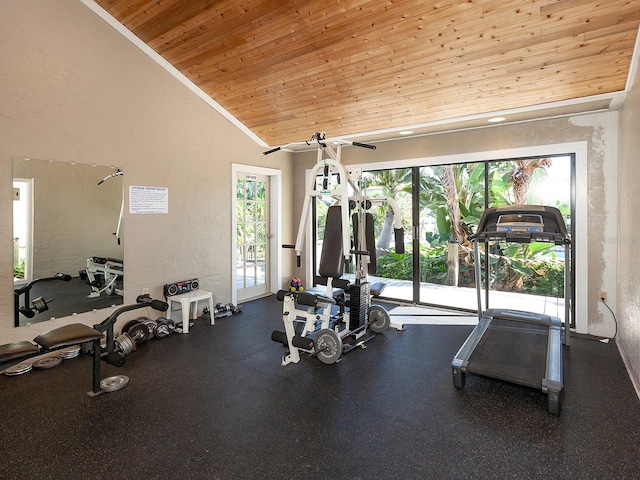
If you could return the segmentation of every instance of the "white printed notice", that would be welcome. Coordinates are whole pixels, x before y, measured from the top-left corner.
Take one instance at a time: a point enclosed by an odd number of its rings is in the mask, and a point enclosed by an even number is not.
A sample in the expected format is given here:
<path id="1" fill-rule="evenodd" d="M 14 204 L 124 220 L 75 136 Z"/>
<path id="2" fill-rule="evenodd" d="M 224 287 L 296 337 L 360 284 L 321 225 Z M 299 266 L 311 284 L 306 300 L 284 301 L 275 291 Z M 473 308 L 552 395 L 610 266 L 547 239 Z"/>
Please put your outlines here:
<path id="1" fill-rule="evenodd" d="M 164 214 L 168 213 L 168 187 L 139 186 L 129 186 L 129 214 Z"/>

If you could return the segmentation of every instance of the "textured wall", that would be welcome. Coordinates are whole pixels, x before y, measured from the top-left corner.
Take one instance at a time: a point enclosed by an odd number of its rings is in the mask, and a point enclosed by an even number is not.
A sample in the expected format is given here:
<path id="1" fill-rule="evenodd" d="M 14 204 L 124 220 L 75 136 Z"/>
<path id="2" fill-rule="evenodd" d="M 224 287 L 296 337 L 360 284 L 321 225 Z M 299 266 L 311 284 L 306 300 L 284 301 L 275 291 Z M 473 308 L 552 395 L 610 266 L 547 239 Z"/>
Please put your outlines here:
<path id="1" fill-rule="evenodd" d="M 608 337 L 614 336 L 615 324 L 611 315 L 598 305 L 598 294 L 600 290 L 607 290 L 610 302 L 614 307 L 617 287 L 616 276 L 617 244 L 610 233 L 615 231 L 617 219 L 616 194 L 618 142 L 618 112 L 605 112 L 509 125 L 495 126 L 465 131 L 444 133 L 414 138 L 379 143 L 375 151 L 350 147 L 343 152 L 343 162 L 349 164 L 367 164 L 405 160 L 424 159 L 424 165 L 441 163 L 443 158 L 455 157 L 460 161 L 477 160 L 487 152 L 506 152 L 527 150 L 533 148 L 544 150 L 543 146 L 578 142 L 586 144 L 586 165 L 580 165 L 583 176 L 579 181 L 578 188 L 585 192 L 587 198 L 585 234 L 573 241 L 583 241 L 588 252 L 578 259 L 578 268 L 587 280 L 583 297 L 587 304 L 579 307 L 587 312 L 588 319 L 578 318 L 586 326 L 583 332 Z M 305 170 L 315 163 L 315 151 L 296 154 L 296 181 L 301 185 Z M 301 205 L 303 192 L 297 191 L 296 204 Z"/>
<path id="2" fill-rule="evenodd" d="M 116 165 L 123 168 L 125 185 L 161 186 L 169 189 L 169 213 L 158 215 L 125 215 L 125 302 L 130 303 L 146 286 L 155 297 L 162 298 L 162 284 L 199 276 L 202 288 L 213 291 L 217 302 L 231 302 L 231 271 L 234 261 L 231 251 L 231 163 L 282 169 L 283 186 L 290 185 L 292 167 L 288 156 L 260 157 L 262 148 L 77 0 L 42 1 L 0 2 L 0 49 L 3 53 L 0 67 L 0 195 L 11 199 L 12 157 L 19 156 L 89 164 Z M 6 226 L 0 240 L 0 300 L 0 343 L 32 337 L 69 320 L 62 319 L 17 329 L 12 328 L 13 318 L 11 224 L 11 203 L 0 204 L 0 222 Z M 105 319 L 105 312 L 83 314 L 73 320 L 93 324 Z M 282 199 L 284 216 L 282 228 L 286 233 L 291 223 L 287 214 L 291 205 L 288 194 Z"/>
<path id="3" fill-rule="evenodd" d="M 113 234 L 117 228 L 122 196 L 122 177 L 113 177 L 99 185 L 99 181 L 115 171 L 113 168 L 44 160 L 15 158 L 13 162 L 13 177 L 33 179 L 34 240 L 33 245 L 33 278 L 49 277 L 59 272 L 77 276 L 80 269 L 86 268 L 86 259 L 92 256 L 123 258 L 123 249 Z"/>
<path id="4" fill-rule="evenodd" d="M 616 240 L 619 246 L 618 299 L 618 344 L 633 374 L 636 390 L 640 393 L 640 239 L 638 235 L 638 222 L 640 207 L 639 187 L 640 183 L 640 69 L 635 76 L 635 81 L 621 111 L 621 130 L 619 184 L 619 211 L 620 221 Z"/>

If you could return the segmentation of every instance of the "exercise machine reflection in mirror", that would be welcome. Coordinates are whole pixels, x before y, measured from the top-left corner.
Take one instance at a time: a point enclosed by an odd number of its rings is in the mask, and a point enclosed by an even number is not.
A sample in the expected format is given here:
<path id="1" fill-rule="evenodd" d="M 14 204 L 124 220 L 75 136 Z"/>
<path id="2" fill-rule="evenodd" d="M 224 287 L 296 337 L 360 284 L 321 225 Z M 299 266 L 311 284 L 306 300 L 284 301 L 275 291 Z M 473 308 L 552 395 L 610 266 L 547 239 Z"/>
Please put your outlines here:
<path id="1" fill-rule="evenodd" d="M 122 296 L 124 291 L 117 287 L 118 278 L 123 277 L 124 269 L 122 260 L 112 258 L 94 257 L 87 258 L 87 266 L 85 272 L 87 281 L 91 287 L 91 291 L 88 297 L 92 298 L 99 297 L 103 292 L 109 295 L 116 294 Z M 79 273 L 83 276 L 83 272 Z"/>
<path id="2" fill-rule="evenodd" d="M 19 314 L 23 315 L 29 319 L 33 318 L 37 313 L 41 313 L 48 310 L 48 304 L 54 300 L 53 298 L 45 299 L 41 296 L 31 300 L 30 298 L 31 290 L 35 284 L 58 280 L 68 282 L 72 279 L 71 275 L 57 272 L 54 276 L 50 277 L 36 279 L 23 286 L 14 289 L 14 321 L 16 327 L 20 325 Z M 20 297 L 23 297 L 23 304 L 21 305 Z"/>
<path id="3" fill-rule="evenodd" d="M 317 356 L 324 364 L 337 363 L 344 354 L 358 347 L 365 348 L 365 343 L 391 327 L 390 315 L 383 307 L 371 304 L 371 296 L 380 294 L 384 287 L 382 283 L 370 284 L 367 275 L 375 273 L 376 259 L 373 216 L 369 211 L 372 206 L 386 203 L 394 212 L 394 225 L 397 253 L 404 253 L 404 237 L 399 206 L 394 199 L 386 197 L 367 197 L 361 169 L 353 168 L 349 170 L 341 163 L 342 147 L 346 145 L 374 149 L 376 146 L 341 140 L 326 140 L 324 132 L 315 133 L 307 144 L 317 143 L 317 161 L 309 175 L 295 244 L 282 247 L 295 249 L 298 267 L 300 267 L 303 241 L 311 215 L 312 201 L 319 197 L 332 202 L 327 211 L 323 242 L 318 269 L 319 283 L 326 286 L 300 291 L 279 290 L 277 299 L 283 302 L 283 314 L 284 332 L 276 330 L 272 334 L 272 340 L 284 344 L 289 350 L 282 358 L 282 365 L 299 362 L 301 353 Z M 341 279 L 346 265 L 354 265 L 353 280 Z M 263 153 L 268 154 L 294 144 L 289 144 Z M 393 324 L 396 329 L 403 329 L 402 325 Z M 321 186 L 317 186 L 318 177 L 321 177 Z"/>
<path id="4" fill-rule="evenodd" d="M 123 289 L 117 288 L 118 278 L 122 278 L 124 273 L 123 260 L 119 259 L 95 256 L 87 258 L 87 263 L 86 270 L 80 272 L 80 276 L 86 280 L 91 287 L 91 291 L 88 297 L 91 298 L 99 297 L 103 292 L 109 295 L 115 294 L 123 296 Z M 123 220 L 124 206 L 124 187 L 123 187 L 120 210 L 116 232 L 112 233 L 116 238 L 118 245 L 121 245 L 121 232 Z M 98 186 L 111 178 L 123 176 L 123 169 L 116 169 L 114 173 L 108 175 L 98 182 Z"/>

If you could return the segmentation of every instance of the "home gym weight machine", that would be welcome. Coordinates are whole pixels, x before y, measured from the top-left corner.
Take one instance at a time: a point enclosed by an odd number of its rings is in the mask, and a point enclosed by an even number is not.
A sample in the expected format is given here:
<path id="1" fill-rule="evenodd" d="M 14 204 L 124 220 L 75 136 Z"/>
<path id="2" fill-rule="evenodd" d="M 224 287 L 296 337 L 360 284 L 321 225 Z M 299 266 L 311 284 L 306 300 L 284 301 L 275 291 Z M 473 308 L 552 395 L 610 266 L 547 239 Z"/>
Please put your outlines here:
<path id="1" fill-rule="evenodd" d="M 282 245 L 295 250 L 297 258 L 297 266 L 300 267 L 304 237 L 311 214 L 312 200 L 319 196 L 329 197 L 335 202 L 327 211 L 324 239 L 318 269 L 321 282 L 327 287 L 295 292 L 280 290 L 277 294 L 278 300 L 283 301 L 283 320 L 285 331 L 273 331 L 272 340 L 283 344 L 290 349 L 282 358 L 282 365 L 299 362 L 301 352 L 317 357 L 325 364 L 337 363 L 343 354 L 357 347 L 365 348 L 365 342 L 375 337 L 368 332 L 383 333 L 392 324 L 385 308 L 371 305 L 371 290 L 381 291 L 383 285 L 372 286 L 368 281 L 368 273 L 375 273 L 375 249 L 373 215 L 367 211 L 374 205 L 386 202 L 394 211 L 394 227 L 397 253 L 404 253 L 404 234 L 398 203 L 389 197 L 366 197 L 361 169 L 348 170 L 341 162 L 342 146 L 347 145 L 376 149 L 373 145 L 341 140 L 326 140 L 324 132 L 316 132 L 308 142 L 290 144 L 267 151 L 263 156 L 291 146 L 317 143 L 317 161 L 309 176 L 295 245 Z M 346 264 L 350 264 L 353 256 L 355 260 L 355 278 L 353 282 L 341 278 Z M 323 176 L 321 189 L 315 188 L 318 175 Z M 354 212 L 351 216 L 354 238 L 350 234 L 350 211 Z M 334 175 L 337 179 L 336 188 L 331 188 Z M 337 305 L 338 313 L 331 313 Z M 297 305 L 307 307 L 300 310 Z M 335 150 L 329 143 L 336 145 Z"/>
<path id="2" fill-rule="evenodd" d="M 458 389 L 464 388 L 466 371 L 542 390 L 547 396 L 547 410 L 556 415 L 560 413 L 563 385 L 562 344 L 569 345 L 570 334 L 571 296 L 570 267 L 571 240 L 560 212 L 556 207 L 529 205 L 510 205 L 486 209 L 478 224 L 475 234 L 468 236 L 474 245 L 474 259 L 479 321 L 452 361 L 453 384 Z M 558 317 L 524 311 L 498 308 L 482 310 L 482 292 L 481 261 L 479 245 L 482 241 L 488 247 L 491 242 L 511 242 L 518 243 L 545 242 L 564 247 L 564 336 L 562 332 L 562 322 Z M 485 264 L 485 279 L 488 289 L 489 279 L 488 258 Z"/>
<path id="3" fill-rule="evenodd" d="M 85 270 L 80 272 L 80 276 L 86 275 L 86 281 L 91 287 L 91 291 L 88 297 L 93 298 L 99 297 L 103 292 L 109 295 L 116 294 L 122 296 L 124 291 L 117 287 L 118 279 L 123 277 L 124 271 L 123 261 L 118 259 L 98 257 L 93 257 L 87 258 L 87 265 Z"/>

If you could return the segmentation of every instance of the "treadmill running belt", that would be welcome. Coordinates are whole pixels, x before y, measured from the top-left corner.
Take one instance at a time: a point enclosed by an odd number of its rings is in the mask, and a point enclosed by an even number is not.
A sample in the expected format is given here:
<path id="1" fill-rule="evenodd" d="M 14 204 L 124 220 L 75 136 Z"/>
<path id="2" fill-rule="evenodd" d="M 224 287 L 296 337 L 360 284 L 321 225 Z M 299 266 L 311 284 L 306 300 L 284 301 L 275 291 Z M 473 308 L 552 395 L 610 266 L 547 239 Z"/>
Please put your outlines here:
<path id="1" fill-rule="evenodd" d="M 546 374 L 546 364 L 548 337 L 548 327 L 494 318 L 470 358 L 467 367 L 467 371 L 482 375 L 536 388 L 541 388 L 543 380 Z"/>

